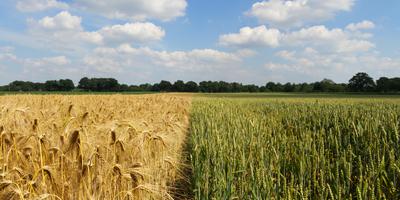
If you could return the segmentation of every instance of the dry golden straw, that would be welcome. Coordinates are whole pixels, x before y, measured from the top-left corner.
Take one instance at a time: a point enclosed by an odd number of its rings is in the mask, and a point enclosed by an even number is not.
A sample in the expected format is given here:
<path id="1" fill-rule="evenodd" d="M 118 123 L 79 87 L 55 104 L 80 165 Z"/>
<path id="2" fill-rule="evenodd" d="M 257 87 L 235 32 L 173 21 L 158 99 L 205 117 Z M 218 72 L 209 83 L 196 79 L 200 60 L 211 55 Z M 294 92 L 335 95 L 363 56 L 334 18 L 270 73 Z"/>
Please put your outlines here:
<path id="1" fill-rule="evenodd" d="M 173 184 L 182 177 L 180 173 L 182 166 L 181 159 L 189 118 L 190 98 L 165 95 L 145 95 L 141 96 L 107 95 L 72 96 L 50 95 L 42 96 L 28 95 L 0 96 L 0 199 L 62 199 L 66 200 L 87 199 L 172 199 Z"/>

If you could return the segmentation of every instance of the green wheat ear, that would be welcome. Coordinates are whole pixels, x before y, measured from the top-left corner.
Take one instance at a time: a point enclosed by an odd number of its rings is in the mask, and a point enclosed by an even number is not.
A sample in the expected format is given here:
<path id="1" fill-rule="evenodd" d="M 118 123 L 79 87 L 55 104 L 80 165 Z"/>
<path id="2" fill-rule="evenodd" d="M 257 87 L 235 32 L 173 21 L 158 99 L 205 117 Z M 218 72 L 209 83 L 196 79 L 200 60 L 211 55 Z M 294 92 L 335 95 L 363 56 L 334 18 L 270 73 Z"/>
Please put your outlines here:
<path id="1" fill-rule="evenodd" d="M 196 98 L 192 106 L 191 122 L 191 139 L 193 144 L 191 158 L 193 173 L 194 199 L 354 199 L 400 199 L 400 190 L 395 188 L 400 182 L 400 153 L 398 149 L 400 120 L 399 122 L 400 102 L 388 99 L 351 99 L 273 98 L 269 99 L 255 98 L 205 98 Z"/>

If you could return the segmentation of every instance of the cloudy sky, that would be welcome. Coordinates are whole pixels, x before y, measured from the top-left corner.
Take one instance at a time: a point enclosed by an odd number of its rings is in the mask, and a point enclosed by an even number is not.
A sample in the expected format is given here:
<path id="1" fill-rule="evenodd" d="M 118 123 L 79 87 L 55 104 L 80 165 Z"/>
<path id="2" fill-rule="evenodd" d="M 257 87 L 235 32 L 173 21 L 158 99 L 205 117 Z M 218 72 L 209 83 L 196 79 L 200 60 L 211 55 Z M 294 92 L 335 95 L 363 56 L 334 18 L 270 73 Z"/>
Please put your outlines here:
<path id="1" fill-rule="evenodd" d="M 44 81 L 50 79 L 70 78 L 77 82 L 82 76 L 95 77 L 114 77 L 125 83 L 134 84 L 147 82 L 152 83 L 162 80 L 215 80 L 236 81 L 264 85 L 267 81 L 288 82 L 310 82 L 328 78 L 338 82 L 347 82 L 354 73 L 361 71 L 366 72 L 375 78 L 382 76 L 400 76 L 400 13 L 400 1 L 395 0 L 247 0 L 54 0 L 2 0 L 0 7 L 0 85 L 15 80 Z"/>

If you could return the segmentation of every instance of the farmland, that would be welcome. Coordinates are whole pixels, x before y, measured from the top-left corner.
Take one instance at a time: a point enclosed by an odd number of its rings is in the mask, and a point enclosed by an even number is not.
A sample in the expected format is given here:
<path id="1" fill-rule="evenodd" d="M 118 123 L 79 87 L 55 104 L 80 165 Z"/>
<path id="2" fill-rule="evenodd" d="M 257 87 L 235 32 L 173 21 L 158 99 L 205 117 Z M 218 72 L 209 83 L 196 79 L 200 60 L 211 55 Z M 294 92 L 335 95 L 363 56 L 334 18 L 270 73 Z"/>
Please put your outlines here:
<path id="1" fill-rule="evenodd" d="M 0 199 L 163 199 L 400 199 L 400 185 L 400 102 L 398 96 L 375 96 L 340 94 L 297 94 L 274 93 L 270 94 L 159 94 L 127 95 L 112 94 L 72 95 L 0 95 L 0 148 Z"/>
<path id="2" fill-rule="evenodd" d="M 208 97 L 199 98 L 194 101 L 191 119 L 193 186 L 195 199 L 400 199 L 400 147 L 399 122 L 400 104 L 396 99 L 339 98 L 293 98 L 289 96 L 274 98 L 235 98 L 240 96 L 226 98 L 226 95 L 212 95 L 212 98 Z"/>
<path id="3" fill-rule="evenodd" d="M 66 96 L 58 95 L 10 95 L 0 97 L 0 120 L 1 143 L 0 160 L 1 164 L 0 189 L 0 199 L 63 199 L 67 200 L 86 199 L 171 199 L 173 194 L 169 188 L 182 177 L 180 171 L 180 158 L 188 124 L 189 99 L 162 95 L 127 96 L 115 95 Z"/>

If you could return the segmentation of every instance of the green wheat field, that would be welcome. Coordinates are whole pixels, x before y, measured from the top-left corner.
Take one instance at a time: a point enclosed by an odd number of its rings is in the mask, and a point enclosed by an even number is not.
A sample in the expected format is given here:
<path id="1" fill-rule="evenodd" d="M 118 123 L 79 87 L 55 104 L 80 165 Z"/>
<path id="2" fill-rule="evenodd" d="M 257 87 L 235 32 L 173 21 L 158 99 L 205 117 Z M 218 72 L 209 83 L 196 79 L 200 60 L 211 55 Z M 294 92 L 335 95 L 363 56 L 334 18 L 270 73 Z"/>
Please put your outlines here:
<path id="1" fill-rule="evenodd" d="M 400 140 L 399 125 L 400 101 L 394 98 L 370 98 L 355 96 L 347 98 L 342 96 L 314 97 L 269 96 L 229 95 L 209 95 L 193 99 L 191 115 L 191 152 L 190 157 L 193 173 L 192 183 L 195 199 L 391 199 L 400 199 Z"/>

